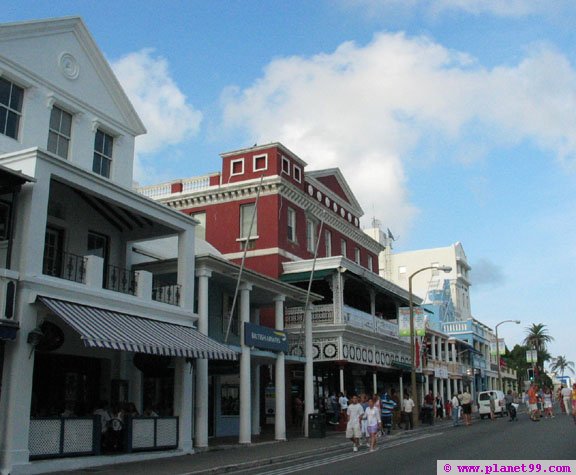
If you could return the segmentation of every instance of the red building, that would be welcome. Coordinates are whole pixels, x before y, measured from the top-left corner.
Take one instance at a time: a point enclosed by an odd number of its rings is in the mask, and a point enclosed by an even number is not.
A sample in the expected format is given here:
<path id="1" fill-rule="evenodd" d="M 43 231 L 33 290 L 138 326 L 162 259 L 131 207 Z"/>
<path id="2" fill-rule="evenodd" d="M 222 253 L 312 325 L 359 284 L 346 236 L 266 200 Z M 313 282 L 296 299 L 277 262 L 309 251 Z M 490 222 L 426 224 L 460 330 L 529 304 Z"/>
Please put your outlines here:
<path id="1" fill-rule="evenodd" d="M 202 224 L 199 228 L 200 235 L 232 261 L 240 262 L 259 190 L 261 188 L 257 214 L 254 222 L 245 263 L 246 267 L 276 278 L 283 274 L 282 262 L 313 258 L 317 239 L 319 238 L 318 257 L 343 256 L 374 272 L 378 272 L 378 254 L 382 249 L 381 245 L 366 235 L 359 227 L 359 220 L 363 212 L 338 168 L 307 172 L 305 162 L 281 144 L 274 143 L 222 154 L 222 172 L 141 189 L 143 193 L 197 218 Z M 322 220 L 322 232 L 318 235 Z"/>

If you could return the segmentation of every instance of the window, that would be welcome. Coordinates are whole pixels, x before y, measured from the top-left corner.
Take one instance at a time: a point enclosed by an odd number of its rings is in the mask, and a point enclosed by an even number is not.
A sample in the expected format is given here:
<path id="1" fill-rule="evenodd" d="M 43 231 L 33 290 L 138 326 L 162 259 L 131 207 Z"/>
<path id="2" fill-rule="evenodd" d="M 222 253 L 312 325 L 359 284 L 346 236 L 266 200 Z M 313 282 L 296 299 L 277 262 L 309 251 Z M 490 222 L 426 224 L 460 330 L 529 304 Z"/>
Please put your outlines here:
<path id="1" fill-rule="evenodd" d="M 206 240 L 206 212 L 197 212 L 190 215 L 200 223 L 195 226 L 195 237 L 199 239 Z"/>
<path id="2" fill-rule="evenodd" d="M 282 156 L 282 172 L 286 174 L 290 175 L 290 162 L 286 157 Z"/>
<path id="3" fill-rule="evenodd" d="M 308 219 L 307 218 L 306 225 L 306 234 L 307 250 L 310 252 L 314 253 L 315 251 L 315 224 L 312 220 Z"/>
<path id="4" fill-rule="evenodd" d="M 243 159 L 232 160 L 230 164 L 230 174 L 231 176 L 236 175 L 240 175 L 244 173 L 244 159 L 242 158 Z"/>
<path id="5" fill-rule="evenodd" d="M 45 234 L 45 241 L 43 263 L 43 274 L 60 277 L 62 273 L 62 261 L 63 257 L 62 253 L 63 249 L 64 235 L 63 231 L 55 228 L 47 227 Z"/>
<path id="6" fill-rule="evenodd" d="M 373 266 L 373 257 L 370 255 L 368 255 L 367 260 L 367 266 L 370 271 L 374 271 Z"/>
<path id="7" fill-rule="evenodd" d="M 99 129 L 96 131 L 94 150 L 93 171 L 98 174 L 109 179 L 113 150 L 113 137 Z"/>
<path id="8" fill-rule="evenodd" d="M 88 235 L 87 248 L 87 254 L 92 255 L 103 258 L 103 286 L 105 286 L 107 279 L 108 274 L 109 254 L 109 237 L 95 232 L 89 231 Z"/>
<path id="9" fill-rule="evenodd" d="M 255 203 L 248 203 L 240 206 L 240 238 L 253 238 L 257 236 L 257 215 L 255 207 Z M 251 232 L 249 236 L 251 222 L 253 217 L 254 217 L 252 228 Z"/>
<path id="10" fill-rule="evenodd" d="M 401 280 L 405 280 L 406 278 L 406 274 L 407 270 L 405 266 L 399 266 L 398 269 L 398 278 Z"/>
<path id="11" fill-rule="evenodd" d="M 19 126 L 22 110 L 24 89 L 3 78 L 0 78 L 0 133 L 13 138 L 18 139 Z"/>
<path id="12" fill-rule="evenodd" d="M 299 183 L 301 182 L 301 170 L 299 166 L 293 165 L 293 179 Z"/>
<path id="13" fill-rule="evenodd" d="M 357 246 L 355 249 L 355 262 L 360 265 L 361 263 L 361 252 L 359 248 Z"/>
<path id="14" fill-rule="evenodd" d="M 347 243 L 345 239 L 341 239 L 341 254 L 343 257 L 347 257 Z"/>
<path id="15" fill-rule="evenodd" d="M 71 134 L 72 115 L 59 108 L 54 106 L 51 112 L 47 150 L 65 159 L 68 157 L 68 153 Z"/>
<path id="16" fill-rule="evenodd" d="M 267 159 L 268 157 L 265 153 L 264 155 L 260 155 L 256 156 L 253 157 L 253 171 L 262 171 L 267 170 Z"/>
<path id="17" fill-rule="evenodd" d="M 331 233 L 329 230 L 325 230 L 324 236 L 325 240 L 325 256 L 328 257 L 332 256 L 332 238 Z"/>
<path id="18" fill-rule="evenodd" d="M 289 241 L 296 242 L 296 214 L 295 210 L 291 208 L 287 208 L 287 237 Z"/>

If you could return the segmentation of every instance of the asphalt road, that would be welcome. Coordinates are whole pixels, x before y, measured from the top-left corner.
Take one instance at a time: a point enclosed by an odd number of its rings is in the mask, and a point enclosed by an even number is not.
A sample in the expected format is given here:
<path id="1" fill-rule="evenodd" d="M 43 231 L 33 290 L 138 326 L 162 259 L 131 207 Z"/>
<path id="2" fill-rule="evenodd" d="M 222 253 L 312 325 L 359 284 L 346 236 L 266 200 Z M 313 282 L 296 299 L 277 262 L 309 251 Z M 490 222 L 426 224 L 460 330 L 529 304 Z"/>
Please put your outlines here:
<path id="1" fill-rule="evenodd" d="M 321 475 L 378 474 L 410 475 L 419 474 L 436 474 L 436 460 L 483 460 L 487 461 L 510 460 L 526 461 L 531 460 L 572 460 L 572 473 L 576 473 L 576 427 L 571 417 L 563 416 L 532 423 L 524 414 L 518 422 L 508 422 L 507 418 L 494 420 L 477 420 L 469 427 L 460 426 L 455 428 L 447 427 L 439 431 L 410 435 L 387 442 L 383 441 L 376 452 L 369 453 L 366 448 L 361 448 L 359 452 L 353 453 L 352 447 L 316 456 L 305 460 L 269 466 L 259 470 L 253 468 L 248 471 L 228 472 L 229 473 L 246 473 L 262 475 L 307 474 Z M 456 467 L 451 471 L 456 474 Z"/>

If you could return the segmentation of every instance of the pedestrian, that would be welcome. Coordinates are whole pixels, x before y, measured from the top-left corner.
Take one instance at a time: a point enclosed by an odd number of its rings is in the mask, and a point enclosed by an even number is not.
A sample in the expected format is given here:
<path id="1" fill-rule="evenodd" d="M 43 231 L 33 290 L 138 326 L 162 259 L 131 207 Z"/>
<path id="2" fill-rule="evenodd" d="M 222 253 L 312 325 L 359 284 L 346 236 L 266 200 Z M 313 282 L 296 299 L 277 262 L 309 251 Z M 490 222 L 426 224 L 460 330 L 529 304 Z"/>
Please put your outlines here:
<path id="1" fill-rule="evenodd" d="M 460 403 L 459 398 L 460 394 L 455 394 L 452 399 L 451 404 L 452 404 L 451 415 L 452 413 L 453 426 L 455 427 L 459 425 L 459 421 Z"/>
<path id="2" fill-rule="evenodd" d="M 370 444 L 370 451 L 374 451 L 376 448 L 376 444 L 377 440 L 376 437 L 378 432 L 381 428 L 382 424 L 381 420 L 380 411 L 375 407 L 373 399 L 368 399 L 368 407 L 365 409 L 364 416 L 367 426 L 367 432 L 369 436 Z"/>
<path id="3" fill-rule="evenodd" d="M 409 393 L 405 391 L 402 406 L 403 413 L 405 418 L 404 422 L 404 426 L 405 430 L 413 430 L 413 410 L 415 405 Z"/>
<path id="4" fill-rule="evenodd" d="M 489 401 L 490 409 L 490 418 L 493 422 L 495 420 L 496 404 L 496 397 L 497 399 L 496 393 L 492 393 L 491 392 Z"/>
<path id="5" fill-rule="evenodd" d="M 360 395 L 360 404 L 364 413 L 361 423 L 361 435 L 362 439 L 361 444 L 364 445 L 368 445 L 367 440 L 369 439 L 369 435 L 367 431 L 367 420 L 365 411 L 369 406 L 369 401 L 371 401 L 365 393 Z"/>
<path id="6" fill-rule="evenodd" d="M 346 421 L 346 415 L 349 401 L 345 394 L 346 393 L 340 392 L 339 395 L 338 401 L 340 408 L 341 414 L 341 418 Z"/>
<path id="7" fill-rule="evenodd" d="M 570 415 L 572 406 L 571 400 L 572 396 L 572 392 L 570 388 L 563 384 L 562 387 L 561 394 L 564 408 L 567 415 Z"/>
<path id="8" fill-rule="evenodd" d="M 332 409 L 333 414 L 332 415 L 333 418 L 331 422 L 333 425 L 337 425 L 339 423 L 340 413 L 340 406 L 335 392 L 332 392 L 330 398 L 330 402 Z"/>
<path id="9" fill-rule="evenodd" d="M 294 399 L 294 404 L 295 426 L 299 428 L 303 428 L 304 416 L 304 403 L 302 398 L 300 395 L 296 395 Z"/>
<path id="10" fill-rule="evenodd" d="M 347 406 L 346 414 L 347 418 L 346 437 L 352 440 L 353 446 L 353 451 L 357 453 L 359 445 L 359 441 L 361 434 L 361 421 L 364 414 L 361 406 L 358 401 L 358 396 L 352 395 L 351 404 Z"/>
<path id="11" fill-rule="evenodd" d="M 576 382 L 575 384 L 574 382 L 573 387 L 571 394 L 571 410 L 574 422 L 576 425 Z"/>
<path id="12" fill-rule="evenodd" d="M 438 418 L 443 419 L 444 415 L 444 409 L 442 399 L 439 394 L 438 396 L 437 394 L 435 401 L 436 411 L 436 418 Z"/>
<path id="13" fill-rule="evenodd" d="M 516 415 L 516 409 L 514 405 L 514 399 L 511 388 L 509 389 L 506 394 L 504 400 L 505 398 L 506 409 L 509 416 L 509 421 L 511 422 L 517 420 Z"/>
<path id="14" fill-rule="evenodd" d="M 460 402 L 462 408 L 462 412 L 464 421 L 466 426 L 471 426 L 472 401 L 472 397 L 467 387 L 461 395 Z"/>
<path id="15" fill-rule="evenodd" d="M 552 412 L 552 403 L 553 403 L 551 390 L 547 387 L 545 387 L 543 391 L 542 400 L 543 398 L 544 417 L 547 418 L 553 418 L 554 416 Z"/>
<path id="16" fill-rule="evenodd" d="M 382 397 L 380 401 L 381 407 L 381 417 L 382 429 L 384 433 L 384 429 L 388 435 L 391 433 L 392 423 L 392 417 L 394 409 L 396 404 L 390 397 L 386 392 Z"/>
<path id="17" fill-rule="evenodd" d="M 532 384 L 529 389 L 527 393 L 528 399 L 528 405 L 529 415 L 532 421 L 540 421 L 540 415 L 538 409 L 538 387 L 536 384 Z"/>

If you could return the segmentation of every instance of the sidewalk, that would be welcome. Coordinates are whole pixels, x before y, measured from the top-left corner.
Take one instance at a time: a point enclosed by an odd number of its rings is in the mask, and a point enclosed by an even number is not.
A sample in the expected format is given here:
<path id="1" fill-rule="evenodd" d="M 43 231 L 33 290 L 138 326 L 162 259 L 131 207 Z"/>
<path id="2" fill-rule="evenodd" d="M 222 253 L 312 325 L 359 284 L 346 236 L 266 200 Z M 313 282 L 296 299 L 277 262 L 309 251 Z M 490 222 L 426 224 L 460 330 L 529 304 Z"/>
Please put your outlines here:
<path id="1" fill-rule="evenodd" d="M 161 475 L 175 474 L 182 475 L 208 475 L 226 473 L 233 470 L 248 469 L 293 460 L 302 460 L 308 457 L 314 457 L 321 453 L 353 448 L 351 442 L 346 439 L 344 432 L 327 431 L 325 438 L 306 438 L 299 434 L 289 433 L 287 441 L 273 441 L 274 434 L 265 433 L 255 438 L 252 444 L 244 445 L 237 444 L 237 438 L 212 439 L 208 448 L 191 455 L 181 455 L 152 460 L 136 460 L 132 462 L 67 472 L 68 475 L 85 475 L 88 471 L 106 475 L 148 474 Z M 419 426 L 412 431 L 396 430 L 379 441 L 379 445 L 384 446 L 391 441 L 409 437 L 432 431 L 452 427 L 452 420 L 443 419 L 432 426 Z"/>

